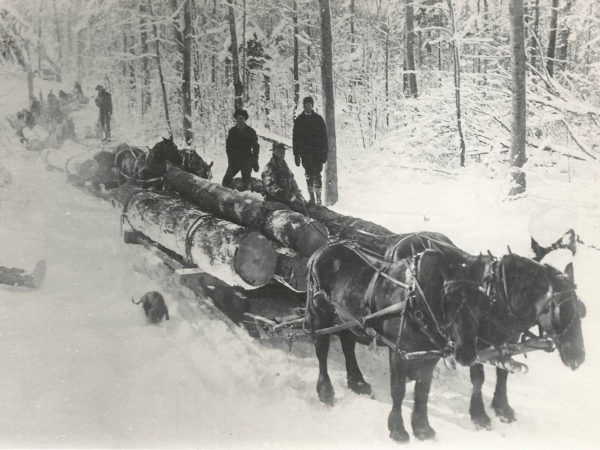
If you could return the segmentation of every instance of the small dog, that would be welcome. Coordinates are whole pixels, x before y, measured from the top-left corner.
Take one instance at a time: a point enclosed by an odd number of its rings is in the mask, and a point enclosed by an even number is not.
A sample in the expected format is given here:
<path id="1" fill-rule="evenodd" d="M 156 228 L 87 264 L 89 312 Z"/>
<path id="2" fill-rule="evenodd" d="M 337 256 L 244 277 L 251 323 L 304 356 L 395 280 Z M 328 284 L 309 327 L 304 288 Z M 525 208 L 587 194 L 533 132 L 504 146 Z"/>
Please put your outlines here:
<path id="1" fill-rule="evenodd" d="M 146 315 L 152 323 L 157 323 L 162 321 L 163 316 L 165 316 L 166 320 L 169 320 L 169 314 L 163 297 L 158 291 L 150 291 L 143 295 L 139 301 L 136 303 L 132 297 L 132 303 L 137 305 L 143 302 L 143 308 Z"/>

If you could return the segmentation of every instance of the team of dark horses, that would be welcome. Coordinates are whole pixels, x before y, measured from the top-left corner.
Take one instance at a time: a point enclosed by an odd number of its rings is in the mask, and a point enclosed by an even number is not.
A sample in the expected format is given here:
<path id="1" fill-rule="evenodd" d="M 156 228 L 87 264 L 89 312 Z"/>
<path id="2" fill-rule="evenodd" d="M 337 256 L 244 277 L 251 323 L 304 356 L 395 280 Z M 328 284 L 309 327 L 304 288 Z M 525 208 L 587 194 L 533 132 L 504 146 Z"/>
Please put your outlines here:
<path id="1" fill-rule="evenodd" d="M 435 366 L 442 357 L 449 357 L 469 368 L 472 387 L 470 417 L 477 427 L 486 428 L 491 425 L 482 400 L 484 369 L 477 352 L 483 349 L 517 343 L 520 339 L 536 338 L 530 329 L 537 326 L 538 337 L 554 342 L 563 364 L 575 371 L 584 361 L 585 355 L 581 324 L 586 309 L 576 294 L 572 264 L 563 272 L 534 260 L 510 253 L 500 257 L 491 254 L 475 256 L 460 250 L 444 234 L 424 232 L 402 235 L 386 256 L 377 256 L 353 242 L 338 242 L 321 248 L 311 257 L 305 329 L 314 334 L 319 368 L 317 390 L 320 400 L 327 404 L 334 403 L 334 391 L 327 371 L 327 358 L 332 332 L 339 336 L 346 363 L 348 388 L 359 394 L 371 394 L 371 388 L 360 371 L 355 354 L 355 342 L 369 343 L 374 340 L 389 347 L 390 382 L 393 405 L 388 420 L 389 435 L 396 441 L 409 441 L 401 410 L 408 380 L 415 380 L 414 403 L 411 421 L 414 436 L 419 439 L 431 439 L 436 435 L 428 420 L 427 402 Z M 507 397 L 507 370 L 501 366 L 496 368 L 497 382 L 491 406 L 501 421 L 511 422 L 516 419 Z M 534 248 L 542 257 L 544 252 Z"/>

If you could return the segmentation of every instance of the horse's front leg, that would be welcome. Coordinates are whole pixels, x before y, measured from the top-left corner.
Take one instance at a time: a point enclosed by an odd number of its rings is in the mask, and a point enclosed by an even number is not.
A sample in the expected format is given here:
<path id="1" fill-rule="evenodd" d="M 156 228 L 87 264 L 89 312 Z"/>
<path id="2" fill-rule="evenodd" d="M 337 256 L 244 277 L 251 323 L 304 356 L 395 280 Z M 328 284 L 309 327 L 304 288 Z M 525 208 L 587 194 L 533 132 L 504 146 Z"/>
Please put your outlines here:
<path id="1" fill-rule="evenodd" d="M 483 364 L 477 363 L 470 366 L 470 377 L 472 385 L 472 393 L 469 410 L 472 422 L 479 428 L 489 428 L 491 423 L 489 416 L 486 413 L 482 398 L 482 387 L 485 377 Z"/>
<path id="2" fill-rule="evenodd" d="M 327 405 L 333 405 L 334 399 L 334 390 L 329 377 L 327 367 L 328 354 L 330 343 L 331 335 L 327 334 L 322 336 L 317 336 L 315 345 L 316 353 L 319 363 L 319 375 L 317 385 L 317 392 L 320 400 Z"/>
<path id="3" fill-rule="evenodd" d="M 409 435 L 404 426 L 401 409 L 406 389 L 406 362 L 402 359 L 398 353 L 391 349 L 389 350 L 391 395 L 393 402 L 393 406 L 388 418 L 388 428 L 390 432 L 390 437 L 399 442 L 405 442 L 409 441 Z"/>
<path id="4" fill-rule="evenodd" d="M 418 439 L 423 440 L 435 438 L 435 430 L 429 425 L 427 406 L 430 389 L 433 376 L 433 370 L 438 360 L 433 360 L 420 363 L 421 367 L 415 384 L 414 395 L 414 404 L 411 423 L 414 435 Z"/>
<path id="5" fill-rule="evenodd" d="M 492 402 L 492 406 L 496 414 L 502 422 L 510 423 L 516 420 L 514 411 L 509 405 L 507 397 L 507 383 L 508 371 L 500 368 L 496 368 L 496 373 L 497 377 L 496 382 L 496 386 Z"/>
<path id="6" fill-rule="evenodd" d="M 356 339 L 353 333 L 348 330 L 344 330 L 339 335 L 343 352 L 345 357 L 347 376 L 347 383 L 349 388 L 356 393 L 360 394 L 371 395 L 371 385 L 365 381 L 358 365 L 355 352 Z"/>

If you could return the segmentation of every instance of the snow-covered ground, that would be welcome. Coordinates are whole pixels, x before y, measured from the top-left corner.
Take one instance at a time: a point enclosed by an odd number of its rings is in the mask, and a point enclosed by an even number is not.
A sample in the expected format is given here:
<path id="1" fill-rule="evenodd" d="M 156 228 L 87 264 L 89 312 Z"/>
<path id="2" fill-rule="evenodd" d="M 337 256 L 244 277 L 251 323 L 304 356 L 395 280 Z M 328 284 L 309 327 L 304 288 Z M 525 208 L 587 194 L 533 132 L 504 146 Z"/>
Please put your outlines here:
<path id="1" fill-rule="evenodd" d="M 315 393 L 317 362 L 309 345 L 298 345 L 292 350 L 258 344 L 241 331 L 230 327 L 190 292 L 176 284 L 155 256 L 121 242 L 119 214 L 108 205 L 69 186 L 61 173 L 47 171 L 37 155 L 25 151 L 4 119 L 0 125 L 0 164 L 11 174 L 12 182 L 0 188 L 0 264 L 31 269 L 41 257 L 48 261 L 48 274 L 42 289 L 30 291 L 0 286 L 0 406 L 0 447 L 21 447 L 398 448 L 388 437 L 387 416 L 391 407 L 386 352 L 360 349 L 359 355 L 366 377 L 374 386 L 374 399 L 357 396 L 346 389 L 343 360 L 335 342 L 330 372 L 338 400 L 332 409 L 320 404 Z M 451 175 L 403 169 L 408 164 L 393 141 L 365 156 L 363 149 L 342 141 L 339 147 L 341 200 L 336 210 L 375 221 L 397 232 L 427 229 L 445 232 L 467 251 L 504 253 L 507 244 L 516 252 L 528 254 L 530 229 L 557 238 L 572 225 L 587 243 L 600 243 L 600 217 L 596 166 L 585 167 L 569 184 L 566 174 L 537 167 L 528 173 L 529 195 L 517 201 L 504 201 L 505 184 L 501 175 L 491 181 L 485 168 L 473 167 Z M 519 421 L 505 425 L 494 418 L 491 431 L 475 431 L 468 414 L 470 385 L 467 368 L 450 371 L 441 366 L 429 401 L 430 421 L 438 433 L 435 442 L 410 442 L 419 448 L 596 448 L 600 438 L 598 403 L 600 396 L 600 308 L 596 299 L 600 286 L 600 252 L 582 246 L 575 258 L 575 274 L 581 298 L 586 302 L 588 313 L 583 325 L 587 354 L 586 363 L 574 373 L 562 365 L 557 354 L 531 354 L 527 360 L 529 374 L 509 377 L 509 398 Z M 164 292 L 172 320 L 150 326 L 140 308 L 129 301 L 154 288 Z M 25 82 L 8 73 L 0 90 L 1 103 L 17 110 L 25 98 Z M 153 142 L 117 113 L 115 139 L 149 146 Z M 223 153 L 219 147 L 203 153 L 215 162 L 215 179 L 224 173 Z M 487 367 L 483 401 L 489 406 L 494 384 L 494 370 Z M 91 105 L 76 115 L 80 130 L 96 117 Z M 408 387 L 404 410 L 405 423 L 409 425 L 413 386 Z M 270 154 L 263 151 L 261 166 Z"/>

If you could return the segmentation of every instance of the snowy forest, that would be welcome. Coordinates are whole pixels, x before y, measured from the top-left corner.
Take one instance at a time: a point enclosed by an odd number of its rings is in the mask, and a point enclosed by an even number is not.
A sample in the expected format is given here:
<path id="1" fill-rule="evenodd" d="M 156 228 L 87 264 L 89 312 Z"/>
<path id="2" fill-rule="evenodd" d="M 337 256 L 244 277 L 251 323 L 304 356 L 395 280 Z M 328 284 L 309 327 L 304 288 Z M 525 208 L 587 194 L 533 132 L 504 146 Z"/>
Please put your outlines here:
<path id="1" fill-rule="evenodd" d="M 399 139 L 415 159 L 439 168 L 502 161 L 521 167 L 530 153 L 544 159 L 544 152 L 590 162 L 598 159 L 598 53 L 594 31 L 598 24 L 598 5 L 592 1 L 495 1 L 491 0 L 429 1 L 306 1 L 272 2 L 267 0 L 213 1 L 106 1 L 88 2 L 59 0 L 16 2 L 6 0 L 2 10 L 3 60 L 19 66 L 29 75 L 29 97 L 37 96 L 36 79 L 102 84 L 112 93 L 121 120 L 142 118 L 147 130 L 161 129 L 201 148 L 215 145 L 226 133 L 234 104 L 248 108 L 254 126 L 288 138 L 303 95 L 314 95 L 320 107 L 328 96 L 323 87 L 329 73 L 334 75 L 329 111 L 324 107 L 332 140 L 369 152 L 387 138 Z M 518 69 L 511 70 L 511 57 Z"/>
<path id="2" fill-rule="evenodd" d="M 0 342 L 0 401 L 8 410 L 0 420 L 0 447 L 394 448 L 409 435 L 393 429 L 394 411 L 404 408 L 404 421 L 422 448 L 595 448 L 600 437 L 598 422 L 600 327 L 595 300 L 600 290 L 600 43 L 600 2 L 595 0 L 0 0 L 0 317 L 4 319 Z M 545 310 L 536 303 L 535 319 L 501 350 L 518 349 L 500 364 L 501 353 L 463 363 L 445 355 L 431 373 L 425 396 L 426 428 L 418 425 L 418 376 L 400 408 L 394 395 L 393 343 L 381 344 L 382 331 L 355 352 L 366 380 L 351 380 L 347 341 L 335 335 L 330 351 L 331 403 L 323 400 L 323 360 L 315 358 L 315 336 L 304 333 L 315 279 L 313 263 L 323 248 L 350 240 L 396 258 L 402 236 L 412 233 L 412 261 L 441 240 L 459 248 L 471 269 L 487 257 L 486 278 L 474 283 L 493 305 L 495 290 L 510 295 L 505 282 L 491 289 L 496 262 L 514 253 L 569 280 L 569 289 L 547 288 Z M 314 98 L 314 110 L 324 118 L 328 151 L 323 162 L 323 205 L 315 203 L 308 173 L 296 157 L 295 121 L 303 112 L 305 96 Z M 230 190 L 223 179 L 231 162 L 228 137 L 243 109 L 258 139 L 252 185 Z M 282 206 L 268 203 L 265 173 L 280 148 L 300 194 Z M 563 326 L 562 303 L 573 306 L 583 355 L 567 363 L 557 336 L 542 329 Z M 139 164 L 159 145 L 185 152 L 179 168 L 168 165 L 158 178 L 135 179 Z M 152 318 L 142 293 L 164 295 L 165 320 Z M 373 297 L 389 259 L 378 260 L 364 298 Z M 103 134 L 101 93 L 111 93 L 111 132 Z M 467 299 L 455 315 L 470 313 L 479 327 L 482 317 Z M 199 157 L 200 173 L 184 166 Z M 444 287 L 456 282 L 443 269 Z M 555 297 L 568 291 L 572 297 L 558 304 Z M 369 264 L 372 254 L 356 253 Z"/>

